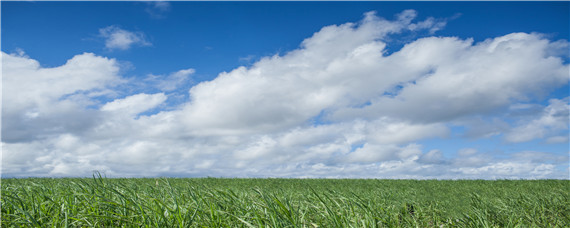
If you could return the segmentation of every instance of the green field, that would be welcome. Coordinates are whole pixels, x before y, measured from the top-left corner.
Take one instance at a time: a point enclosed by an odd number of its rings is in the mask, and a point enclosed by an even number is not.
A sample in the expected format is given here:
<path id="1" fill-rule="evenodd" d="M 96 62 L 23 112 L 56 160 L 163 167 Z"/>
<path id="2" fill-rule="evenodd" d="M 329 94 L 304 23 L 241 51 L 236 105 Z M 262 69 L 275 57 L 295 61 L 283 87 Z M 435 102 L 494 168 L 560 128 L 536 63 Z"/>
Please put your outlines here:
<path id="1" fill-rule="evenodd" d="M 2 227 L 214 227 L 570 227 L 570 180 L 503 180 L 493 181 L 471 180 L 381 180 L 339 179 L 231 179 L 209 178 L 144 178 L 112 179 L 98 177 L 92 178 L 71 178 L 55 179 L 49 178 L 1 179 L 1 215 Z"/>

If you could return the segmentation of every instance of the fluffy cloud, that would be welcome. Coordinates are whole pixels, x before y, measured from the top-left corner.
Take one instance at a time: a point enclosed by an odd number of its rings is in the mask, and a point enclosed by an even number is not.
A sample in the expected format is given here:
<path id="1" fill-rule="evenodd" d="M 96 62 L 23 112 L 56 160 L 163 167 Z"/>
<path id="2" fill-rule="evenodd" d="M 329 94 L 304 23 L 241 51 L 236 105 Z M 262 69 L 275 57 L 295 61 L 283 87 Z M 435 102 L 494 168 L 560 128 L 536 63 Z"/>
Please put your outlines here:
<path id="1" fill-rule="evenodd" d="M 419 140 L 453 137 L 450 125 L 472 126 L 485 121 L 487 115 L 511 108 L 520 110 L 523 103 L 540 108 L 531 102 L 568 83 L 568 65 L 556 54 L 568 46 L 566 41 L 552 42 L 538 34 L 514 33 L 477 43 L 454 37 L 428 37 L 409 42 L 400 50 L 388 54 L 389 38 L 407 31 L 434 33 L 444 27 L 446 20 L 431 18 L 415 23 L 416 11 L 408 10 L 401 13 L 392 21 L 377 17 L 374 12 L 366 13 L 361 22 L 327 26 L 302 42 L 299 48 L 283 55 L 264 57 L 250 66 L 220 73 L 215 79 L 196 84 L 188 90 L 189 99 L 174 107 L 167 107 L 168 92 L 186 87 L 193 69 L 186 69 L 164 76 L 150 75 L 146 80 L 154 83 L 161 92 L 129 94 L 120 98 L 107 96 L 103 101 L 95 96 L 115 89 L 117 83 L 132 83 L 121 78 L 116 61 L 86 53 L 76 56 L 60 67 L 42 68 L 38 62 L 25 56 L 3 54 L 4 74 L 2 142 L 3 152 L 3 173 L 12 176 L 85 176 L 96 170 L 115 176 L 190 176 L 426 178 L 567 178 L 560 167 L 567 164 L 556 153 L 527 151 L 498 156 L 490 152 L 466 148 L 449 157 L 443 148 L 425 151 Z M 511 129 L 512 116 L 492 116 L 500 126 L 492 129 L 484 126 L 471 132 L 474 137 L 485 137 L 505 133 L 507 141 L 520 142 L 536 138 L 546 138 L 550 142 L 564 141 L 560 133 L 568 128 L 568 99 L 552 99 L 544 111 L 529 112 Z M 135 39 L 126 31 L 111 27 L 104 31 L 112 44 L 109 48 L 127 49 L 135 43 L 144 44 L 144 38 Z M 124 31 L 123 35 L 112 38 L 113 31 Z M 525 136 L 528 130 L 543 133 Z"/>
<path id="2" fill-rule="evenodd" d="M 115 60 L 97 56 L 90 53 L 85 53 L 74 57 L 61 66 L 52 68 L 43 68 L 37 61 L 25 56 L 2 53 L 3 71 L 2 122 L 3 142 L 28 141 L 43 137 L 50 134 L 73 132 L 78 132 L 97 124 L 100 118 L 97 112 L 87 107 L 96 103 L 91 98 L 92 94 L 103 91 L 112 86 L 121 83 L 122 79 L 118 76 L 119 66 Z"/>
<path id="3" fill-rule="evenodd" d="M 384 56 L 386 44 L 380 40 L 390 34 L 399 32 L 406 29 L 414 15 L 409 15 L 411 11 L 404 11 L 397 21 L 389 21 L 376 17 L 374 13 L 367 13 L 361 23 L 349 23 L 325 27 L 311 37 L 303 41 L 300 48 L 284 55 L 263 58 L 249 68 L 241 67 L 229 72 L 222 73 L 214 80 L 198 84 L 190 90 L 191 101 L 185 108 L 186 124 L 205 133 L 217 134 L 243 132 L 253 133 L 280 130 L 304 123 L 308 119 L 316 116 L 323 112 L 330 114 L 338 110 L 361 105 L 390 90 L 399 83 L 413 79 L 425 71 L 426 66 L 415 67 L 409 65 L 405 59 Z"/>
<path id="4" fill-rule="evenodd" d="M 532 120 L 524 122 L 518 126 L 512 129 L 506 134 L 505 139 L 509 142 L 522 142 L 529 141 L 534 139 L 548 137 L 547 142 L 552 143 L 559 143 L 568 142 L 568 128 L 569 126 L 570 106 L 568 105 L 569 99 L 568 97 L 564 99 L 553 99 L 549 100 L 549 104 L 541 113 L 538 117 Z"/>
<path id="5" fill-rule="evenodd" d="M 363 108 L 348 108 L 335 113 L 336 119 L 384 115 L 415 121 L 425 122 L 450 121 L 461 117 L 487 113 L 509 105 L 514 101 L 522 101 L 530 99 L 554 88 L 558 88 L 568 83 L 568 65 L 563 64 L 561 59 L 545 55 L 547 50 L 552 48 L 552 43 L 536 34 L 515 33 L 492 39 L 476 44 L 471 40 L 460 40 L 456 38 L 439 38 L 433 37 L 421 39 L 406 45 L 403 49 L 387 58 L 396 58 L 401 62 L 407 63 L 407 67 L 401 70 L 414 69 L 421 69 L 410 78 L 400 78 L 395 90 L 388 96 L 383 96 L 379 94 L 371 100 L 371 104 Z"/>
<path id="6" fill-rule="evenodd" d="M 99 29 L 99 33 L 101 37 L 105 38 L 105 47 L 110 50 L 118 49 L 121 50 L 127 50 L 133 45 L 148 46 L 152 44 L 148 41 L 147 41 L 143 33 L 139 32 L 131 32 L 120 28 L 116 26 L 110 26 L 103 28 Z"/>
<path id="7" fill-rule="evenodd" d="M 305 41 L 301 49 L 293 51 L 285 55 L 262 59 L 249 69 L 242 67 L 228 73 L 223 73 L 215 80 L 198 84 L 190 90 L 191 101 L 185 108 L 187 123 L 194 128 L 215 129 L 219 132 L 257 131 L 261 132 L 286 128 L 300 124 L 318 115 L 322 115 L 325 120 L 342 121 L 357 118 L 375 119 L 381 116 L 408 121 L 430 123 L 455 120 L 462 117 L 488 113 L 508 106 L 513 101 L 525 101 L 568 82 L 568 65 L 564 65 L 561 59 L 545 55 L 551 43 L 537 34 L 516 33 L 474 44 L 472 40 L 461 40 L 457 38 L 425 38 L 412 42 L 399 51 L 389 56 L 383 54 L 386 44 L 377 39 L 397 29 L 401 22 L 393 24 L 368 15 L 360 25 L 348 24 L 326 27 Z"/>

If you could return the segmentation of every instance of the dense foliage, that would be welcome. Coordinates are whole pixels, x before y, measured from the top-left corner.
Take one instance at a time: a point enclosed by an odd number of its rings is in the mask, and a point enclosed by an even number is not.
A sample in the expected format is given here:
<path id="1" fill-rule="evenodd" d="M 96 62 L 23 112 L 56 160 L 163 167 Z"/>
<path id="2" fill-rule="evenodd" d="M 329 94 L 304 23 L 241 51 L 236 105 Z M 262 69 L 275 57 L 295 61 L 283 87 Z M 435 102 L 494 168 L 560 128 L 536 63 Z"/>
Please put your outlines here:
<path id="1" fill-rule="evenodd" d="M 372 180 L 350 179 L 229 179 L 207 178 L 144 178 L 112 179 L 96 176 L 92 178 L 72 178 L 54 179 L 48 178 L 2 179 L 1 206 L 1 217 L 2 227 L 170 227 L 516 227 L 570 227 L 570 180 L 500 180 L 494 181 L 472 180 Z"/>

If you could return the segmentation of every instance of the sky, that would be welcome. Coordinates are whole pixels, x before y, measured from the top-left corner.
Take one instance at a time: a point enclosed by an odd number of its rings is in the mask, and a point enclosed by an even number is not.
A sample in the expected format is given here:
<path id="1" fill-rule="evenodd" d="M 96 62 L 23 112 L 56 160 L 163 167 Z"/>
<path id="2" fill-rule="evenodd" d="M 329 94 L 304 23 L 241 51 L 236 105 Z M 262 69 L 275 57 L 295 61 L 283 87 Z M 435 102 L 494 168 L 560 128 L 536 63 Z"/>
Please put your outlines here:
<path id="1" fill-rule="evenodd" d="M 569 54 L 570 2 L 11 2 L 1 1 L 2 96 L 2 177 L 90 177 L 95 170 L 109 177 L 160 177 L 347 178 L 413 179 L 570 179 L 569 160 Z"/>

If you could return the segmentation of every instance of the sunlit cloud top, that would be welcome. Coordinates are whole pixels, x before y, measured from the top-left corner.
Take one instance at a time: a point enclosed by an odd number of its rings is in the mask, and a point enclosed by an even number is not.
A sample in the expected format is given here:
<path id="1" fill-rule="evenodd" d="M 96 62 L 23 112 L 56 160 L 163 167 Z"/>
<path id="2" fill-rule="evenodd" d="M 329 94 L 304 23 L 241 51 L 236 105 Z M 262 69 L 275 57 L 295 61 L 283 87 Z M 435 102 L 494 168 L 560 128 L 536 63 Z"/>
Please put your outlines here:
<path id="1" fill-rule="evenodd" d="M 295 17 L 294 12 L 308 3 L 203 3 L 181 2 L 148 4 L 100 2 L 89 3 L 104 10 L 98 15 L 62 14 L 71 20 L 92 19 L 79 28 L 47 36 L 41 44 L 60 45 L 68 56 L 49 56 L 49 50 L 32 44 L 42 38 L 29 35 L 42 28 L 26 27 L 32 21 L 18 21 L 18 15 L 37 11 L 48 14 L 50 4 L 84 9 L 77 3 L 40 3 L 2 2 L 3 24 L 2 45 L 2 175 L 9 177 L 40 176 L 89 176 L 95 170 L 112 177 L 149 176 L 170 176 L 386 178 L 563 178 L 568 179 L 569 76 L 568 21 L 553 25 L 548 23 L 561 15 L 568 17 L 568 9 L 554 12 L 549 4 L 569 3 L 540 3 L 520 10 L 520 14 L 532 9 L 549 16 L 537 20 L 546 27 L 506 29 L 495 34 L 464 22 L 486 16 L 459 3 L 447 9 L 449 13 L 433 12 L 423 4 L 417 8 L 412 4 L 393 7 L 393 13 L 382 12 L 383 3 L 369 3 L 368 11 L 349 3 L 341 3 L 337 8 L 316 4 L 331 15 L 342 7 L 349 7 L 345 18 L 329 16 L 329 23 L 315 15 Z M 274 44 L 272 39 L 259 35 L 261 27 L 288 38 Z M 81 34 L 86 38 L 65 44 L 56 37 L 74 37 Z M 295 29 L 294 24 L 308 18 L 311 26 Z M 270 22 L 260 14 L 277 12 Z M 113 14 L 114 7 L 127 10 L 124 15 Z M 56 27 L 57 19 L 48 17 L 47 24 Z M 463 36 L 470 30 L 478 36 Z M 244 9 L 250 16 L 241 18 Z M 138 16 L 128 20 L 126 14 Z M 283 4 L 283 12 L 275 11 Z"/>

